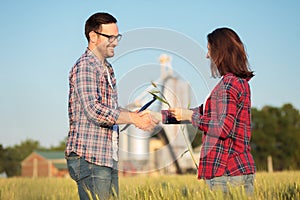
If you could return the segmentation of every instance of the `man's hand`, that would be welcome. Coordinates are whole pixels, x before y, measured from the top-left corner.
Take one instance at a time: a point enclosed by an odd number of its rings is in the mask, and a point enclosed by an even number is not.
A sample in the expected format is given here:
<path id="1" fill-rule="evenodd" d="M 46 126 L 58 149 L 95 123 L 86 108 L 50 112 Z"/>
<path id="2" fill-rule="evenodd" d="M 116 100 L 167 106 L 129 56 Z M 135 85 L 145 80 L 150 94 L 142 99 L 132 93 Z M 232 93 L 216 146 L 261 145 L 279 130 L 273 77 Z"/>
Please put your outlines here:
<path id="1" fill-rule="evenodd" d="M 162 116 L 161 112 L 149 111 L 151 110 L 145 112 L 149 112 L 149 113 L 153 118 L 159 122 L 163 121 L 162 120 Z"/>
<path id="2" fill-rule="evenodd" d="M 156 126 L 159 122 L 151 113 L 151 112 L 147 110 L 137 113 L 132 113 L 132 119 L 133 123 L 136 127 L 141 129 L 145 131 L 152 131 Z"/>

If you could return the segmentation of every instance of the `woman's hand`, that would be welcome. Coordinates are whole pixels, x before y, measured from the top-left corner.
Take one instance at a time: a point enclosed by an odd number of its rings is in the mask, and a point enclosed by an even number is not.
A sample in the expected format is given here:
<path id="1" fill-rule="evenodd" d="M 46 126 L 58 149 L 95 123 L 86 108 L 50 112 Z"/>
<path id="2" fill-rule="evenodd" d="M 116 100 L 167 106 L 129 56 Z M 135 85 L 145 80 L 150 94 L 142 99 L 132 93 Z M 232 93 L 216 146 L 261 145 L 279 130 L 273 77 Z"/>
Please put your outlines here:
<path id="1" fill-rule="evenodd" d="M 193 111 L 188 109 L 176 108 L 171 108 L 170 111 L 172 113 L 172 117 L 173 116 L 179 121 L 184 121 L 189 120 L 187 121 L 192 121 L 192 117 Z"/>

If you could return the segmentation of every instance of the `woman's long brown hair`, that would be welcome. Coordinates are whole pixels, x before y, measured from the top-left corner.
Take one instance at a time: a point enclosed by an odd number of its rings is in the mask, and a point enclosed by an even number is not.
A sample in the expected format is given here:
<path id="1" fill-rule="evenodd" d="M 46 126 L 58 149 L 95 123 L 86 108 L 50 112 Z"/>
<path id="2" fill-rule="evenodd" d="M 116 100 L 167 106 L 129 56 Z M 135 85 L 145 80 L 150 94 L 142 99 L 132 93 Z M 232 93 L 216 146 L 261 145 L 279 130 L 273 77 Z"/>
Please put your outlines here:
<path id="1" fill-rule="evenodd" d="M 232 73 L 239 77 L 244 78 L 250 78 L 254 76 L 254 72 L 249 69 L 249 65 L 246 52 L 243 44 L 241 40 L 237 34 L 232 30 L 228 28 L 219 28 L 207 35 L 207 39 L 210 47 L 210 56 L 211 60 L 217 67 L 219 74 L 222 76 L 228 73 Z M 215 75 L 213 72 L 213 76 Z"/>

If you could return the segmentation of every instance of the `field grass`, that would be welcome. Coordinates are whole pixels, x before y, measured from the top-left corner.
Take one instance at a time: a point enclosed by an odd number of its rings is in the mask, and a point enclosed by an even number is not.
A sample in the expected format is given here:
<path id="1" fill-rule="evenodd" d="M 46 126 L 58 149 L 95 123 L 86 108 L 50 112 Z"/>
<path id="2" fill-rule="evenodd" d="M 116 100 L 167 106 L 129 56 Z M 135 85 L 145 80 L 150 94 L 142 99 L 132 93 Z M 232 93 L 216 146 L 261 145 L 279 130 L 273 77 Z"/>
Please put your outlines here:
<path id="1" fill-rule="evenodd" d="M 294 172 L 287 172 L 265 173 L 261 172 L 256 174 L 255 185 L 255 192 L 253 197 L 247 197 L 243 191 L 233 188 L 228 195 L 224 195 L 220 192 L 213 192 L 208 189 L 202 180 L 197 180 L 196 175 L 170 175 L 154 176 L 142 175 L 127 177 L 120 176 L 120 199 L 127 200 L 140 200 L 144 199 L 151 200 L 156 200 L 205 199 L 259 199 L 263 200 L 268 199 L 289 199 L 300 200 L 300 171 Z M 0 199 L 3 200 L 41 200 L 45 199 L 53 200 L 78 199 L 77 190 L 75 182 L 68 178 L 10 178 L 8 179 L 0 179 Z"/>

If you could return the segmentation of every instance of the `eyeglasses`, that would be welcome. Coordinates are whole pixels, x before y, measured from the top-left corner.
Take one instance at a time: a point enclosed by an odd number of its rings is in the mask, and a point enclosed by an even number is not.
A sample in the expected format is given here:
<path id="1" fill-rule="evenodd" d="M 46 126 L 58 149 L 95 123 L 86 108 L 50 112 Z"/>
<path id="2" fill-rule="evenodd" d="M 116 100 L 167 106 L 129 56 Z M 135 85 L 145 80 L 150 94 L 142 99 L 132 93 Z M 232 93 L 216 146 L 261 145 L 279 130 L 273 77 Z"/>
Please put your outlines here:
<path id="1" fill-rule="evenodd" d="M 118 36 L 103 34 L 104 33 L 100 33 L 96 31 L 93 31 L 97 34 L 103 36 L 109 39 L 107 40 L 111 43 L 115 41 L 115 40 L 120 41 L 122 37 L 122 35 L 120 34 L 116 35 Z"/>

